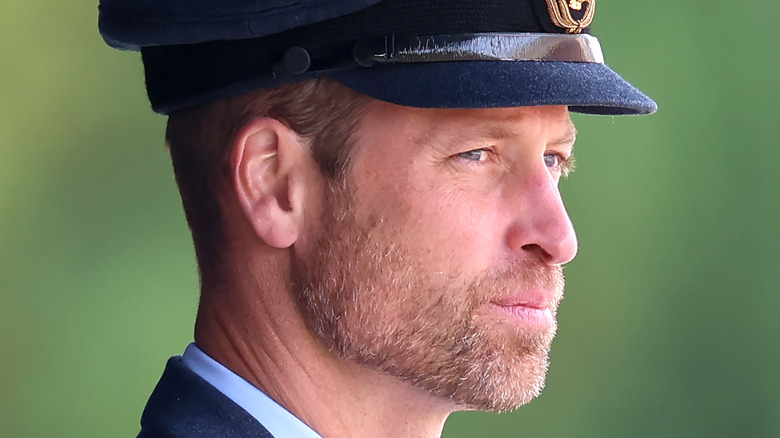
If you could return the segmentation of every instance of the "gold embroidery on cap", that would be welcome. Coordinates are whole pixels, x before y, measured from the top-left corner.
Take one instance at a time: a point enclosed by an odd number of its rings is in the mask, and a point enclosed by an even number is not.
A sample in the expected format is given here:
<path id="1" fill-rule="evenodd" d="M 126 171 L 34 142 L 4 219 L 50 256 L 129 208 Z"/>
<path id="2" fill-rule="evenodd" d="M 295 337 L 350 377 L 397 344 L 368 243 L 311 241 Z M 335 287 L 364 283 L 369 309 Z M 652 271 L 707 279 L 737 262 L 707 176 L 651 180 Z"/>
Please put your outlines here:
<path id="1" fill-rule="evenodd" d="M 581 33 L 582 29 L 590 25 L 593 19 L 595 11 L 595 0 L 571 0 L 567 2 L 567 0 L 546 0 L 552 21 L 557 26 L 566 29 L 566 33 Z M 575 20 L 572 14 L 571 10 L 581 11 L 586 4 L 586 8 L 580 20 Z"/>

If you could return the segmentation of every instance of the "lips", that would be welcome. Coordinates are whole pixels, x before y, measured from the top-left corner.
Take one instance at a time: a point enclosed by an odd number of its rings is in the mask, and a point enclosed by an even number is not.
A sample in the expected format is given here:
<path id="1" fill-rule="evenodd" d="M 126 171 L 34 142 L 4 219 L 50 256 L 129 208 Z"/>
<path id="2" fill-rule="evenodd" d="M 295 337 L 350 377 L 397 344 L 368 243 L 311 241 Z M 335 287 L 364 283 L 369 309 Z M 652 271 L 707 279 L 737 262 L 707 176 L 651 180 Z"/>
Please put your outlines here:
<path id="1" fill-rule="evenodd" d="M 552 297 L 550 293 L 546 293 L 542 291 L 530 291 L 512 296 L 506 296 L 491 300 L 491 303 L 503 307 L 526 307 L 541 310 L 555 308 L 557 300 Z"/>
<path id="2" fill-rule="evenodd" d="M 503 314 L 508 316 L 515 321 L 523 325 L 541 328 L 550 328 L 555 326 L 555 318 L 553 312 L 556 307 L 557 301 L 548 294 L 538 291 L 533 292 L 528 292 L 514 296 L 508 297 L 503 297 L 490 301 L 491 305 Z"/>

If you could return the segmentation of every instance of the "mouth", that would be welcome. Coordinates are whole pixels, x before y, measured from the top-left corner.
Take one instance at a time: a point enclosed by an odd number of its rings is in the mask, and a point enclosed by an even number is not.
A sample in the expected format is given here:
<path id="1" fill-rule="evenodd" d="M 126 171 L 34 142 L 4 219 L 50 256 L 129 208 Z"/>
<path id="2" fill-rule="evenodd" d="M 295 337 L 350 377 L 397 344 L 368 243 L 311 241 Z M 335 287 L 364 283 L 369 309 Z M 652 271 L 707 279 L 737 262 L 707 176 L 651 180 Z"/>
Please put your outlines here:
<path id="1" fill-rule="evenodd" d="M 553 311 L 556 306 L 554 302 L 540 295 L 530 294 L 526 296 L 496 299 L 491 301 L 490 305 L 499 312 L 506 316 L 516 324 L 532 328 L 547 330 L 555 328 L 556 324 L 555 316 Z"/>

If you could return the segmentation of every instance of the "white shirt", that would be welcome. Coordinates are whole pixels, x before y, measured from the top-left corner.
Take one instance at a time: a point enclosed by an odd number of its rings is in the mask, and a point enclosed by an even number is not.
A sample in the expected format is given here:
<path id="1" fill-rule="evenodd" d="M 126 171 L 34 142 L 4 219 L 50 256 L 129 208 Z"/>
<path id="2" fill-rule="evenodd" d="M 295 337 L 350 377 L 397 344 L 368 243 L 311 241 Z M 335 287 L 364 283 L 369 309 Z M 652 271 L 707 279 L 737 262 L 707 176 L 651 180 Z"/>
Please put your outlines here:
<path id="1" fill-rule="evenodd" d="M 195 343 L 190 343 L 182 356 L 184 364 L 250 414 L 258 421 L 276 438 L 321 438 L 320 436 L 300 420 L 257 388 L 200 350 Z"/>

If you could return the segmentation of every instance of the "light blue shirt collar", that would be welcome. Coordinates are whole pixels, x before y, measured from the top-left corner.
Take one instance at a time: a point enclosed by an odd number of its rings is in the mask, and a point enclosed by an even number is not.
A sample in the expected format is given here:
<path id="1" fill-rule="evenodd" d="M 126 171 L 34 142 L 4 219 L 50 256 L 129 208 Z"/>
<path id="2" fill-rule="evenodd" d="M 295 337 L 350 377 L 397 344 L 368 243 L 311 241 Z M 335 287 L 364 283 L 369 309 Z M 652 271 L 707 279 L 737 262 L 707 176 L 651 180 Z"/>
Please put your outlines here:
<path id="1" fill-rule="evenodd" d="M 275 438 L 321 438 L 320 436 L 300 420 L 257 388 L 210 357 L 201 350 L 192 342 L 186 349 L 182 357 L 185 365 L 225 395 L 259 421 Z"/>

